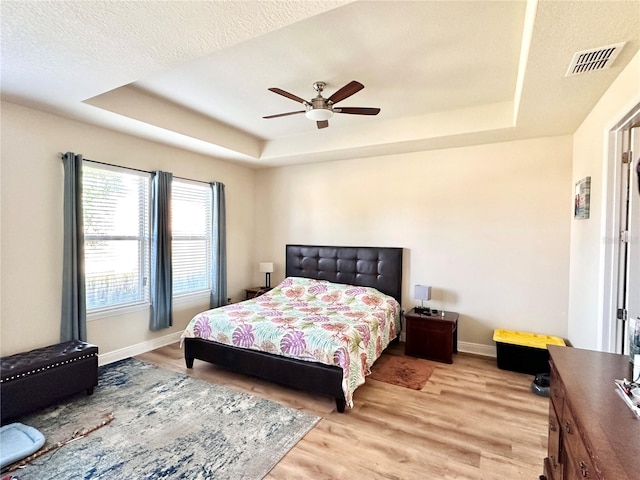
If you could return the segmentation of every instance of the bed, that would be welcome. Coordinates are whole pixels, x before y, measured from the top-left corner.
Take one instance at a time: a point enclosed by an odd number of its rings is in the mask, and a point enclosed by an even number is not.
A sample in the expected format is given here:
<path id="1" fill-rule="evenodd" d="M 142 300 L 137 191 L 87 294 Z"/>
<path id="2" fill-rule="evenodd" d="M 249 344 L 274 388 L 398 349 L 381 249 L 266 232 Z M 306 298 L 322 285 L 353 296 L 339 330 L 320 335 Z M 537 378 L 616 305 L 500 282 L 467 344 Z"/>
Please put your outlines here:
<path id="1" fill-rule="evenodd" d="M 344 412 L 346 405 L 352 405 L 351 395 L 368 372 L 368 368 L 384 349 L 400 332 L 399 321 L 402 284 L 402 249 L 385 247 L 345 247 L 302 245 L 286 245 L 285 280 L 268 293 L 254 299 L 200 313 L 194 317 L 182 335 L 186 366 L 192 368 L 195 359 L 211 362 L 227 369 L 317 394 L 330 396 L 335 399 L 337 411 Z M 360 300 L 375 305 L 375 332 L 381 336 L 374 340 L 358 324 L 356 338 L 367 340 L 349 348 L 362 358 L 362 376 L 344 369 L 345 363 L 355 365 L 337 354 L 333 359 L 309 351 L 301 355 L 282 356 L 273 345 L 257 350 L 250 346 L 253 339 L 245 346 L 241 337 L 229 338 L 243 332 L 212 332 L 212 317 L 223 317 L 223 324 L 232 316 L 248 315 L 260 308 L 267 308 L 267 316 L 282 315 L 273 311 L 287 294 L 299 303 L 286 306 L 288 319 L 292 310 L 301 307 L 313 309 L 317 306 L 305 304 L 311 297 L 327 295 L 346 299 L 347 306 L 335 304 L 333 310 L 344 308 L 354 315 L 361 315 Z M 382 310 L 392 311 L 393 320 L 384 320 Z M 325 312 L 320 312 L 318 323 L 326 320 Z M 362 347 L 373 344 L 375 353 Z M 272 343 L 283 345 L 282 338 Z M 306 322 L 305 328 L 314 328 Z M 334 310 L 326 315 L 334 315 Z"/>

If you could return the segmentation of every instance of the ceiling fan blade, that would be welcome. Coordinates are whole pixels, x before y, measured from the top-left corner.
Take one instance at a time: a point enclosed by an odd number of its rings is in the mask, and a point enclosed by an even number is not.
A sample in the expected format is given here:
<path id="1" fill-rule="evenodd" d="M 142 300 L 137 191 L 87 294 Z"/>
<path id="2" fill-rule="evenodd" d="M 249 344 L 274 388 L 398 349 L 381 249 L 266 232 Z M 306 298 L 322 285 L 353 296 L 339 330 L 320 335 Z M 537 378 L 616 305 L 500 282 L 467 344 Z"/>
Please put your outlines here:
<path id="1" fill-rule="evenodd" d="M 275 88 L 269 88 L 268 90 L 300 103 L 306 103 L 306 100 L 303 99 L 297 96 L 278 88 L 273 87 Z"/>
<path id="2" fill-rule="evenodd" d="M 319 129 L 326 128 L 330 125 L 329 124 L 328 120 L 325 120 L 321 121 L 317 121 L 317 128 Z"/>
<path id="3" fill-rule="evenodd" d="M 364 88 L 364 85 L 356 81 L 352 81 L 341 88 L 328 98 L 328 100 L 335 104 L 351 96 Z"/>
<path id="4" fill-rule="evenodd" d="M 339 113 L 347 114 L 368 115 L 376 115 L 380 112 L 380 108 L 356 107 L 344 107 L 342 108 L 338 108 L 334 109 L 334 112 Z"/>
<path id="5" fill-rule="evenodd" d="M 284 113 L 267 116 L 262 117 L 262 118 L 267 119 L 282 117 L 296 114 L 305 113 L 305 110 L 301 110 L 303 111 L 297 111 Z"/>

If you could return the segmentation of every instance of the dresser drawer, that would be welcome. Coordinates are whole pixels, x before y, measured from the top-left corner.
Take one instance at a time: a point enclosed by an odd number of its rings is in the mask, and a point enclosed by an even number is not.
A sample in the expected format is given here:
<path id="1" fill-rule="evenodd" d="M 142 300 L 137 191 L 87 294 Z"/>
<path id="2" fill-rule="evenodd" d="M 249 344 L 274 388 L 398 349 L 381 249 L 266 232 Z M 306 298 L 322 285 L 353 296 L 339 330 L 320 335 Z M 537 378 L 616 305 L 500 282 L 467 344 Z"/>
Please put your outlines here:
<path id="1" fill-rule="evenodd" d="M 544 459 L 543 471 L 543 475 L 539 477 L 539 480 L 562 480 L 561 471 L 558 477 L 554 472 L 554 470 L 551 466 L 551 462 L 548 457 Z"/>
<path id="2" fill-rule="evenodd" d="M 557 480 L 562 479 L 562 455 L 561 428 L 560 423 L 552 402 L 549 402 L 549 420 L 548 443 L 548 456 L 545 460 L 545 466 L 546 476 Z"/>
<path id="3" fill-rule="evenodd" d="M 577 424 L 568 403 L 565 400 L 562 419 L 562 430 L 563 446 L 566 451 L 563 460 L 565 464 L 564 480 L 593 479 L 601 478 L 597 474 L 587 449 L 579 432 L 580 427 Z"/>
<path id="4" fill-rule="evenodd" d="M 550 370 L 550 398 L 558 418 L 561 419 L 564 406 L 564 387 L 556 369 L 553 363 L 554 362 L 550 362 L 551 367 Z"/>

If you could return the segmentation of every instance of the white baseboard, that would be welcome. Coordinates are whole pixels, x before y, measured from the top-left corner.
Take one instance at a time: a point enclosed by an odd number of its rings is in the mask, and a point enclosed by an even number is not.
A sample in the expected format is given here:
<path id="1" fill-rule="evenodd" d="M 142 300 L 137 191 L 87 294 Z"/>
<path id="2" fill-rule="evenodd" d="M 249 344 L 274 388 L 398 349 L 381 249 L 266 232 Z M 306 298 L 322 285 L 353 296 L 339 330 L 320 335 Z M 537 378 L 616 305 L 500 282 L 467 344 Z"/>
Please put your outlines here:
<path id="1" fill-rule="evenodd" d="M 147 352 L 179 341 L 182 333 L 182 330 L 165 336 L 159 337 L 143 342 L 120 349 L 103 354 L 99 354 L 99 365 L 104 365 Z"/>
<path id="2" fill-rule="evenodd" d="M 461 352 L 490 357 L 497 357 L 496 347 L 494 346 L 464 342 L 458 341 L 458 351 Z"/>

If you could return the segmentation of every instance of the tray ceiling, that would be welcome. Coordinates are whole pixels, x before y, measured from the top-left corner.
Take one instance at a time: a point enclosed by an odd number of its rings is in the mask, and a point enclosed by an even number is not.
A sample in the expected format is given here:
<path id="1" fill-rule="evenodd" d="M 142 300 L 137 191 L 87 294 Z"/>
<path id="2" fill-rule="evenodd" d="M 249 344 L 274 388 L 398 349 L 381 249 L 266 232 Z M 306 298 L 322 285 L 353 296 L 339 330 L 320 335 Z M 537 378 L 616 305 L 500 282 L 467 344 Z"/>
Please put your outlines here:
<path id="1" fill-rule="evenodd" d="M 640 47 L 640 1 L 607 2 L 476 1 L 342 2 L 2 2 L 2 99 L 167 144 L 254 166 L 269 166 L 360 157 L 552 135 L 571 134 Z M 308 100 L 314 96 L 313 82 L 327 82 L 327 96 L 353 79 L 366 86 L 339 106 L 381 107 L 378 116 L 334 115 L 327 129 L 320 130 L 302 114 L 266 120 L 264 116 L 300 109 L 300 104 L 266 90 L 276 86 Z M 571 77 L 564 76 L 575 52 L 625 42 L 611 68 Z"/>

